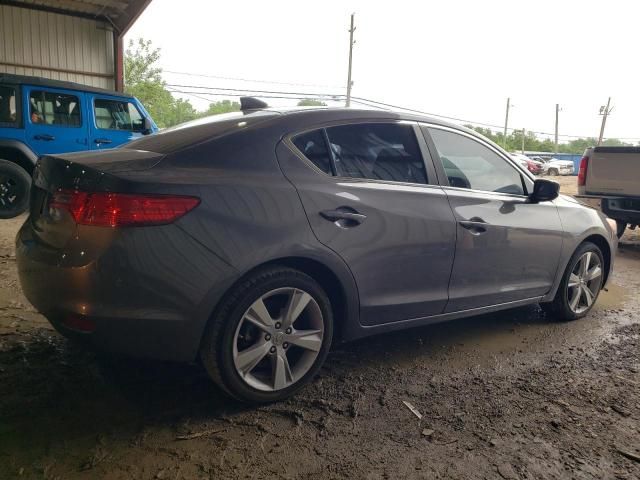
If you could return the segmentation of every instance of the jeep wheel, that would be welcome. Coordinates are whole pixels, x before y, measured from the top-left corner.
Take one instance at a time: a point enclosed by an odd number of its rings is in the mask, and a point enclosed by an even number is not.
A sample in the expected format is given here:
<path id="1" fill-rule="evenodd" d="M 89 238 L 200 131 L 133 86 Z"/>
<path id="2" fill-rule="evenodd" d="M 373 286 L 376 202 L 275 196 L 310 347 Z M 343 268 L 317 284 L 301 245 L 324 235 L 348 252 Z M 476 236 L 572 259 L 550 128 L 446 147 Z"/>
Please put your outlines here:
<path id="1" fill-rule="evenodd" d="M 29 202 L 29 195 L 31 183 L 31 179 L 28 173 L 20 166 L 10 161 L 0 159 L 0 219 L 6 219 L 16 217 L 22 213 L 27 209 Z"/>
<path id="2" fill-rule="evenodd" d="M 552 176 L 557 176 L 559 175 L 559 171 L 555 168 L 550 168 L 548 172 L 549 175 Z"/>

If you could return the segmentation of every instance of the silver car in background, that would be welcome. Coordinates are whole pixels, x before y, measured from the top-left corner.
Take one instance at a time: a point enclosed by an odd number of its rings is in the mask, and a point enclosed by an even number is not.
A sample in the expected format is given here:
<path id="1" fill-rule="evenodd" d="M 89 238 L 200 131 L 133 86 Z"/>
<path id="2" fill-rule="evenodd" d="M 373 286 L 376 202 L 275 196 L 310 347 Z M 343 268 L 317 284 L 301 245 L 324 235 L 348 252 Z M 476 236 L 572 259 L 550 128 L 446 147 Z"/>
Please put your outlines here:
<path id="1" fill-rule="evenodd" d="M 555 158 L 551 158 L 545 162 L 544 169 L 544 173 L 551 176 L 568 175 L 574 175 L 574 165 L 573 161 L 569 160 L 562 160 Z"/>

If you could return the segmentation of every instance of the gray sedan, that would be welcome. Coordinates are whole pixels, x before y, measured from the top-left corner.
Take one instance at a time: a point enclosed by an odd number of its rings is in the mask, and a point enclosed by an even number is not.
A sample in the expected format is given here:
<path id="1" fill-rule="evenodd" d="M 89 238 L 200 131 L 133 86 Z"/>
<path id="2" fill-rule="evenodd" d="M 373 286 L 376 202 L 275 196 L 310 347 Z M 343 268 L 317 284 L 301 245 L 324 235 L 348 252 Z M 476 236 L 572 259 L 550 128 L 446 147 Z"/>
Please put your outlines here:
<path id="1" fill-rule="evenodd" d="M 400 113 L 347 109 L 270 109 L 254 99 L 243 99 L 243 112 L 200 120 L 145 137 L 116 150 L 46 156 L 39 160 L 34 175 L 30 216 L 17 236 L 17 259 L 22 287 L 29 300 L 64 335 L 93 344 L 97 348 L 133 355 L 181 361 L 201 360 L 214 381 L 234 398 L 251 402 L 274 402 L 295 393 L 318 372 L 332 343 L 540 302 L 552 318 L 571 320 L 587 315 L 610 275 L 617 240 L 609 222 L 600 213 L 558 193 L 557 183 L 533 177 L 500 148 L 472 131 L 431 118 Z"/>

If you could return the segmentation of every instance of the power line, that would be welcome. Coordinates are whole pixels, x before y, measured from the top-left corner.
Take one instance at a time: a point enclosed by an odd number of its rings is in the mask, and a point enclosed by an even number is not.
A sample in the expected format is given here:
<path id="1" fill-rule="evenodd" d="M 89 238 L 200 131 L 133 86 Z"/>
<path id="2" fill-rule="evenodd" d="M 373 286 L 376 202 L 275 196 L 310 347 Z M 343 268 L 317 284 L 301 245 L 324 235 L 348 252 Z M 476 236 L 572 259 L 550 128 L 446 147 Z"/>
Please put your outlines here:
<path id="1" fill-rule="evenodd" d="M 344 86 L 339 86 L 316 84 L 297 83 L 265 80 L 251 79 L 236 77 L 221 76 L 205 74 L 201 74 L 168 70 L 163 70 L 163 72 L 185 76 L 209 78 L 238 81 L 258 83 L 279 85 L 311 87 L 328 88 L 343 90 Z"/>
<path id="2" fill-rule="evenodd" d="M 235 97 L 243 96 L 243 94 L 235 94 L 212 92 L 189 91 L 173 89 L 168 89 L 173 93 L 180 93 L 193 96 L 204 95 Z M 261 98 L 282 99 L 305 100 L 309 100 L 309 97 L 300 96 L 260 95 Z M 313 99 L 323 100 L 330 101 L 337 101 L 333 96 L 328 97 L 324 96 L 314 96 Z M 211 99 L 201 97 L 197 97 L 205 100 L 210 101 Z"/>
<path id="3" fill-rule="evenodd" d="M 327 101 L 340 101 L 347 96 L 343 94 L 319 93 L 265 90 L 245 89 L 196 85 L 167 84 L 167 87 L 172 87 L 170 90 L 176 93 L 181 93 L 205 100 L 211 100 L 198 95 L 229 96 L 250 96 L 258 93 L 260 97 L 275 99 L 286 99 L 301 100 L 310 98 Z M 365 106 L 387 110 L 391 108 L 453 121 L 468 124 L 501 130 L 504 126 L 476 121 L 419 110 L 365 98 L 352 96 L 351 101 Z M 577 135 L 559 134 L 558 137 L 569 138 L 592 138 L 588 135 Z M 553 137 L 554 133 L 539 131 L 527 130 L 535 134 Z M 640 138 L 626 137 L 610 137 L 622 140 L 636 140 Z M 174 88 L 193 88 L 206 91 L 187 91 Z M 508 131 L 521 131 L 521 129 L 508 127 Z M 220 91 L 230 93 L 222 93 Z"/>
<path id="4" fill-rule="evenodd" d="M 354 99 L 363 100 L 375 104 L 377 104 L 392 108 L 404 110 L 409 112 L 416 113 L 459 122 L 498 129 L 503 129 L 504 125 L 489 124 L 456 117 L 442 115 L 408 108 L 392 104 L 377 101 L 360 97 L 351 97 Z M 590 136 L 566 135 L 558 135 L 562 137 L 573 138 L 587 138 Z M 553 136 L 553 133 L 529 130 L 530 132 L 543 135 L 548 135 Z M 519 131 L 522 129 L 509 127 L 507 130 L 515 131 Z"/>
<path id="5" fill-rule="evenodd" d="M 176 84 L 166 83 L 167 86 L 181 88 L 193 88 L 207 90 L 211 90 L 233 92 L 248 92 L 272 94 L 295 95 L 315 96 L 338 97 L 344 97 L 344 94 L 321 93 L 313 92 L 314 93 L 303 92 L 281 91 L 250 89 L 243 89 L 223 87 L 214 87 L 198 85 L 192 85 Z"/>

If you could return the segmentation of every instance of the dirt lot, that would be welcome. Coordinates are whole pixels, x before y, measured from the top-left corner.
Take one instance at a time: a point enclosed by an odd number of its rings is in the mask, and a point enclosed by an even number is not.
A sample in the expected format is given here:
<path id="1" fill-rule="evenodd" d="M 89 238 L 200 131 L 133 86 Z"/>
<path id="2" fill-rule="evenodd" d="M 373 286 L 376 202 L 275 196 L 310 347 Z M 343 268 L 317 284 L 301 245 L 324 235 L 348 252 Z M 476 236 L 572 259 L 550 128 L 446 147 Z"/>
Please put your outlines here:
<path id="1" fill-rule="evenodd" d="M 318 379 L 297 397 L 285 403 L 250 409 L 227 399 L 209 381 L 199 366 L 156 363 L 101 357 L 72 344 L 54 332 L 23 298 L 16 277 L 13 238 L 22 219 L 0 222 L 0 478 L 90 479 L 349 478 L 357 479 L 408 478 L 578 478 L 583 479 L 640 478 L 640 257 L 640 236 L 628 233 L 620 247 L 614 278 L 589 317 L 573 323 L 555 323 L 546 318 L 536 306 L 383 336 L 336 347 Z M 410 402 L 423 416 L 420 421 L 402 401 Z M 575 184 L 575 177 L 560 179 L 566 187 Z"/>

